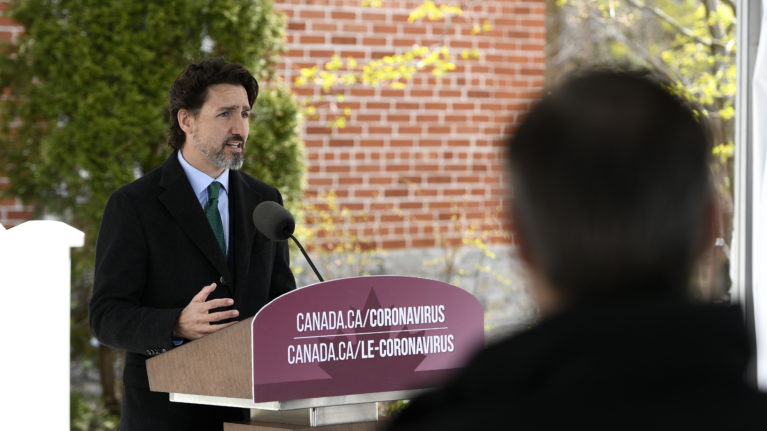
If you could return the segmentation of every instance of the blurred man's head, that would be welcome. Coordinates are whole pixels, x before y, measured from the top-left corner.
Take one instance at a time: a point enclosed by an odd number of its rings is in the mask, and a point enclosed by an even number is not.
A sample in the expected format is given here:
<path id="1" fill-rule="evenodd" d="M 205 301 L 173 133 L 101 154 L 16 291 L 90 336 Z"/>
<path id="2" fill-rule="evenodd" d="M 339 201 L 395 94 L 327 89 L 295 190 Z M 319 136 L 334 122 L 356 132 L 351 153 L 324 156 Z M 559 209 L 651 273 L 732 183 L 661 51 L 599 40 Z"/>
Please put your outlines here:
<path id="1" fill-rule="evenodd" d="M 637 72 L 594 71 L 572 77 L 543 98 L 529 113 L 511 139 L 508 153 L 512 189 L 511 210 L 523 255 L 550 291 L 560 300 L 568 302 L 626 296 L 685 293 L 696 261 L 710 237 L 713 197 L 709 176 L 710 145 L 705 128 L 691 108 L 669 92 L 665 85 Z"/>

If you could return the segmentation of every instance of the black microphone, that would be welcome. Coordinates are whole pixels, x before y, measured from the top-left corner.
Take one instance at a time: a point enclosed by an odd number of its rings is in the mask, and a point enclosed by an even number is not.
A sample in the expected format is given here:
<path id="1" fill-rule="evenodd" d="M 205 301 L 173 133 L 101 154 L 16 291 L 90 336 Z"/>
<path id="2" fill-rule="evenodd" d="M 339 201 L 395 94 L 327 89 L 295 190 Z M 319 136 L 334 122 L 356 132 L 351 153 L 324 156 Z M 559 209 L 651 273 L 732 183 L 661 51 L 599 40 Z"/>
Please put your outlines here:
<path id="1" fill-rule="evenodd" d="M 323 278 L 306 252 L 298 240 L 293 235 L 295 228 L 295 220 L 291 213 L 277 202 L 271 201 L 264 201 L 258 205 L 253 212 L 252 218 L 256 229 L 268 238 L 274 241 L 283 241 L 292 238 L 310 265 L 320 282 L 324 282 Z"/>

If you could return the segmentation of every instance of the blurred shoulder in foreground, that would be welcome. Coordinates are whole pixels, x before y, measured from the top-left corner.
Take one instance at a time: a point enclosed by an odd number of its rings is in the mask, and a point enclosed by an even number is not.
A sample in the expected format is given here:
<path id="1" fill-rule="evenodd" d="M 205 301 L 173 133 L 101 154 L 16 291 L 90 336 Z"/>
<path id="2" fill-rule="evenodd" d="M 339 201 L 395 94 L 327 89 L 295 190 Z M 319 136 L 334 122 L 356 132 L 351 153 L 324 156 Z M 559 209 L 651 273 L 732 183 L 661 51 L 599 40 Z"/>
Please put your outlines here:
<path id="1" fill-rule="evenodd" d="M 709 173 L 710 143 L 704 121 L 659 78 L 643 71 L 594 70 L 575 74 L 540 100 L 525 117 L 509 141 L 507 152 L 510 187 L 510 213 L 519 251 L 533 277 L 533 294 L 543 315 L 541 321 L 531 329 L 490 346 L 478 354 L 460 374 L 444 386 L 415 399 L 390 425 L 395 430 L 546 429 L 582 426 L 601 429 L 763 429 L 767 424 L 767 397 L 746 384 L 745 373 L 752 355 L 751 341 L 738 306 L 696 303 L 689 294 L 693 271 L 701 254 L 713 243 L 715 200 Z"/>

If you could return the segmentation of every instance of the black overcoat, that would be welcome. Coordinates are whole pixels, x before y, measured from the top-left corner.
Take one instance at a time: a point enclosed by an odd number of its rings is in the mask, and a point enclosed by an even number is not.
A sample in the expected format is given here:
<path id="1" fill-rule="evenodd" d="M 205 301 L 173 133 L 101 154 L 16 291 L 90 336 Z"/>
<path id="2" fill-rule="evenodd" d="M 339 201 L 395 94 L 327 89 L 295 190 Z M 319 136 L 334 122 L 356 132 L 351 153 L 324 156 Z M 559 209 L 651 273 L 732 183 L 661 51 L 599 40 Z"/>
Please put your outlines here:
<path id="1" fill-rule="evenodd" d="M 223 420 L 241 420 L 247 413 L 242 410 L 168 402 L 168 394 L 149 392 L 145 363 L 147 358 L 173 348 L 172 332 L 181 311 L 205 285 L 217 281 L 218 287 L 207 299 L 232 297 L 240 319 L 252 316 L 263 306 L 276 297 L 295 288 L 294 278 L 290 270 L 287 243 L 271 241 L 255 230 L 251 216 L 258 203 L 269 200 L 282 203 L 281 195 L 276 189 L 239 171 L 231 171 L 229 178 L 230 241 L 228 258 L 221 252 L 201 206 L 174 152 L 160 167 L 113 193 L 106 206 L 97 243 L 94 289 L 90 304 L 90 321 L 93 332 L 102 343 L 126 352 L 121 430 L 171 430 L 220 429 Z"/>

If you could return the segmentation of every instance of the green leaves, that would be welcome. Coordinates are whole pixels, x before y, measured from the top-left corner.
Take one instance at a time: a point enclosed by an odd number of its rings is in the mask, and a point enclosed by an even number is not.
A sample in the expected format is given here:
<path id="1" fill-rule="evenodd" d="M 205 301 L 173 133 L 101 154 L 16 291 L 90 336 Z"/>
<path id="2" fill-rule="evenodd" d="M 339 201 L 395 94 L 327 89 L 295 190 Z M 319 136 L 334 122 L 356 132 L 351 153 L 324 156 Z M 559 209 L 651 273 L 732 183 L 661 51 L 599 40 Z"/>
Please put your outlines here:
<path id="1" fill-rule="evenodd" d="M 428 72 L 438 80 L 448 73 L 457 69 L 456 58 L 466 61 L 480 59 L 481 53 L 476 49 L 462 49 L 459 54 L 454 53 L 447 36 L 444 32 L 439 42 L 429 46 L 414 45 L 412 48 L 376 59 L 359 62 L 351 57 L 345 60 L 336 54 L 323 64 L 301 69 L 294 81 L 295 87 L 315 86 L 321 89 L 321 95 L 317 98 L 302 100 L 303 114 L 311 119 L 319 119 L 318 108 L 325 108 L 328 128 L 344 129 L 352 114 L 348 107 L 341 112 L 341 105 L 346 93 L 352 86 L 375 88 L 386 86 L 394 90 L 404 90 L 418 72 Z M 461 26 L 451 21 L 455 17 L 462 17 L 466 24 L 470 25 L 472 35 L 491 32 L 494 26 L 485 19 L 481 24 L 464 16 L 464 10 L 459 6 L 440 1 L 425 0 L 412 10 L 408 17 L 408 25 L 416 26 L 421 25 L 423 21 L 444 21 L 445 26 L 455 29 Z M 381 0 L 362 0 L 361 6 L 375 8 L 382 6 Z"/>
<path id="2" fill-rule="evenodd" d="M 8 193 L 36 203 L 38 212 L 56 215 L 84 230 L 89 244 L 94 240 L 101 210 L 109 194 L 119 187 L 157 166 L 170 153 L 166 143 L 168 87 L 187 64 L 205 57 L 222 55 L 228 60 L 245 64 L 262 82 L 264 100 L 261 104 L 271 112 L 281 113 L 267 121 L 257 120 L 253 127 L 262 147 L 275 147 L 280 150 L 272 153 L 300 159 L 300 145 L 295 125 L 297 114 L 293 98 L 271 96 L 285 91 L 269 88 L 265 80 L 273 76 L 273 68 L 283 47 L 284 23 L 281 17 L 273 13 L 271 1 L 227 0 L 212 2 L 196 0 L 139 1 L 99 0 L 19 0 L 12 4 L 9 14 L 27 30 L 16 45 L 3 47 L 5 53 L 14 52 L 15 56 L 4 55 L 0 65 L 0 84 L 13 94 L 0 105 L 0 159 L 4 160 L 3 173 L 11 178 L 12 189 Z M 275 174 L 267 173 L 273 168 L 268 165 L 253 168 L 278 186 L 299 188 L 300 170 L 275 167 Z M 270 127 L 281 132 L 268 131 Z"/>
<path id="3" fill-rule="evenodd" d="M 38 214 L 56 217 L 86 232 L 86 246 L 73 252 L 72 332 L 74 358 L 95 354 L 89 346 L 87 310 L 97 233 L 106 199 L 113 191 L 158 166 L 171 152 L 166 143 L 168 126 L 167 95 L 170 85 L 188 64 L 215 55 L 243 64 L 260 80 L 261 92 L 254 112 L 245 170 L 283 190 L 288 204 L 299 200 L 302 187 L 302 148 L 297 129 L 298 105 L 286 89 L 268 82 L 283 46 L 284 20 L 272 11 L 272 0 L 131 0 L 17 0 L 10 5 L 10 16 L 26 28 L 18 43 L 0 45 L 0 88 L 6 89 L 8 96 L 0 100 L 0 175 L 8 176 L 12 187 L 4 193 L 35 205 Z M 88 428 L 88 424 L 79 425 L 73 414 L 73 428 Z"/>
<path id="4" fill-rule="evenodd" d="M 558 2 L 569 21 L 586 23 L 596 21 L 601 33 L 592 36 L 595 45 L 607 46 L 609 55 L 623 63 L 636 63 L 641 66 L 661 70 L 673 80 L 672 90 L 697 105 L 701 115 L 707 118 L 713 127 L 714 144 L 725 148 L 734 128 L 733 119 L 735 114 L 734 101 L 736 86 L 736 67 L 735 63 L 736 41 L 735 27 L 736 17 L 732 2 L 693 0 L 568 0 Z M 722 163 L 728 162 L 732 151 L 719 151 L 715 154 Z"/>

